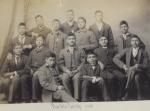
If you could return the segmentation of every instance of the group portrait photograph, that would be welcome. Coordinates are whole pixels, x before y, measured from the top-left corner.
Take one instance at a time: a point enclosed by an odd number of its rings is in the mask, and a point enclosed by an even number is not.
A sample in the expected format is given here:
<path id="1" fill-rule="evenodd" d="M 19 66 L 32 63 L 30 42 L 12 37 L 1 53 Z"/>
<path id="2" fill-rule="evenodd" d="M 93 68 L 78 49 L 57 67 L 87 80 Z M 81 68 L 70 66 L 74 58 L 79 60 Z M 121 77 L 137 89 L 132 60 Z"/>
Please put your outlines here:
<path id="1" fill-rule="evenodd" d="M 150 12 L 150 0 L 69 0 L 0 0 L 0 36 L 0 104 L 11 104 L 34 103 L 60 103 L 69 102 L 73 103 L 96 102 L 115 102 L 138 101 L 150 100 Z"/>

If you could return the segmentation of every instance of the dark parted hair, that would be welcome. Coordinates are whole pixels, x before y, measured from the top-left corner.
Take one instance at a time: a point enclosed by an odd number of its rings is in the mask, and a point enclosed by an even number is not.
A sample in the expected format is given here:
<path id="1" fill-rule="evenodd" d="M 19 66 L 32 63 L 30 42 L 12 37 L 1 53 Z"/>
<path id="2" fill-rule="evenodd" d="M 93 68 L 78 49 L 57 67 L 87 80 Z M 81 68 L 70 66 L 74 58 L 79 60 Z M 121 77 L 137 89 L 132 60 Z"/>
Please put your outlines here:
<path id="1" fill-rule="evenodd" d="M 65 12 L 70 12 L 74 13 L 74 10 L 72 9 L 70 9 Z"/>
<path id="2" fill-rule="evenodd" d="M 38 38 L 42 38 L 44 41 L 44 36 L 40 34 L 34 39 L 37 40 Z"/>
<path id="3" fill-rule="evenodd" d="M 43 16 L 39 14 L 35 16 L 35 19 L 39 18 L 37 17 L 43 18 Z"/>
<path id="4" fill-rule="evenodd" d="M 72 36 L 76 37 L 76 35 L 74 33 L 70 32 L 66 35 L 68 36 Z"/>
<path id="5" fill-rule="evenodd" d="M 53 57 L 51 58 L 56 58 L 56 54 L 52 52 L 49 51 L 45 56 L 46 58 Z"/>
<path id="6" fill-rule="evenodd" d="M 83 17 L 79 17 L 78 20 L 82 19 L 86 24 L 86 19 Z"/>
<path id="7" fill-rule="evenodd" d="M 128 22 L 124 20 L 123 19 L 120 23 L 120 26 L 124 24 L 128 26 Z"/>
<path id="8" fill-rule="evenodd" d="M 24 22 L 20 22 L 18 26 L 25 26 L 26 28 L 26 24 Z"/>
<path id="9" fill-rule="evenodd" d="M 98 13 L 102 13 L 102 14 L 104 13 L 100 10 L 96 10 L 94 14 L 96 15 Z"/>

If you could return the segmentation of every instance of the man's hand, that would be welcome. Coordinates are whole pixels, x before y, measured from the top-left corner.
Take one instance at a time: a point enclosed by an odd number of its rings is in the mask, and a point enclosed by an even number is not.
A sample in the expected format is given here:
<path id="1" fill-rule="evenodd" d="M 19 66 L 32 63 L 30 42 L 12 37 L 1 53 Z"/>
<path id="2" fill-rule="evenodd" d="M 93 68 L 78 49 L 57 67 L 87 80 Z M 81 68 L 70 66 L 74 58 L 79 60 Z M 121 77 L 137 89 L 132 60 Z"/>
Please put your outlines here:
<path id="1" fill-rule="evenodd" d="M 58 90 L 63 90 L 65 88 L 61 85 L 59 85 L 58 88 Z"/>
<path id="2" fill-rule="evenodd" d="M 14 72 L 7 72 L 9 73 L 5 73 L 4 76 L 5 77 L 9 77 L 14 76 Z"/>
<path id="3" fill-rule="evenodd" d="M 69 69 L 66 69 L 65 72 L 66 73 L 70 75 L 71 77 L 72 73 Z"/>
<path id="4" fill-rule="evenodd" d="M 94 75 L 92 78 L 92 82 L 93 84 L 96 83 L 96 77 Z"/>
<path id="5" fill-rule="evenodd" d="M 136 69 L 140 68 L 139 67 L 139 64 L 135 64 L 134 67 Z"/>
<path id="6" fill-rule="evenodd" d="M 104 81 L 102 77 L 98 77 L 97 79 L 96 77 L 96 82 L 104 83 L 102 82 Z"/>
<path id="7" fill-rule="evenodd" d="M 104 65 L 101 61 L 98 61 L 99 67 L 100 65 L 101 70 L 104 70 L 105 66 Z"/>
<path id="8" fill-rule="evenodd" d="M 125 71 L 126 72 L 129 70 L 127 66 L 125 65 L 124 64 L 123 68 Z"/>
<path id="9" fill-rule="evenodd" d="M 8 60 L 12 60 L 12 54 L 10 53 L 9 52 L 6 59 Z"/>

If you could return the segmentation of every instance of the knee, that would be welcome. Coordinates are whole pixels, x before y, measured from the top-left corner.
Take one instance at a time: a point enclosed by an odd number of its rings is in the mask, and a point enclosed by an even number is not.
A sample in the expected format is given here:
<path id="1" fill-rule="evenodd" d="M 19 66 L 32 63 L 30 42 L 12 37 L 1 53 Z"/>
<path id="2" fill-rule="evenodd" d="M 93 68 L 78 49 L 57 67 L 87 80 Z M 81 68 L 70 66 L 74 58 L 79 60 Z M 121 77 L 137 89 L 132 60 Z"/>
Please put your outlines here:
<path id="1" fill-rule="evenodd" d="M 73 81 L 79 81 L 80 79 L 79 73 L 77 73 L 73 78 L 72 77 Z"/>
<path id="2" fill-rule="evenodd" d="M 135 75 L 134 79 L 135 77 L 135 81 L 136 83 L 139 82 L 140 78 L 140 75 Z"/>
<path id="3" fill-rule="evenodd" d="M 62 81 L 65 82 L 69 81 L 70 79 L 69 75 L 65 73 L 62 75 Z"/>
<path id="4" fill-rule="evenodd" d="M 33 81 L 36 80 L 34 81 L 38 80 L 38 73 L 36 71 L 33 75 L 32 79 Z"/>
<path id="5" fill-rule="evenodd" d="M 82 88 L 83 88 L 87 87 L 90 83 L 91 82 L 87 80 L 83 80 L 82 84 Z"/>

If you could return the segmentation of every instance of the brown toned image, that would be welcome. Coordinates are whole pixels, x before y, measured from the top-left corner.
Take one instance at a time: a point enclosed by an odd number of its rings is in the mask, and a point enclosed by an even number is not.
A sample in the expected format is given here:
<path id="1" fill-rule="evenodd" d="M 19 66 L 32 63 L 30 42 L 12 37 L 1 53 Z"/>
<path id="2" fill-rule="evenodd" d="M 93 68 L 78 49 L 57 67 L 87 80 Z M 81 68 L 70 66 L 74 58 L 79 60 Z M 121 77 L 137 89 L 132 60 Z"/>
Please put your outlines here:
<path id="1" fill-rule="evenodd" d="M 150 100 L 150 48 L 149 39 L 150 21 L 150 0 L 69 0 L 0 0 L 0 32 L 1 36 L 0 41 L 0 103 L 3 104 L 35 104 L 33 105 L 44 103 L 69 103 L 82 105 L 88 103 L 120 103 L 125 102 Z M 58 109 L 67 106 L 51 106 Z M 84 107 L 92 107 L 90 104 Z M 79 106 L 72 106 L 80 109 Z"/>

